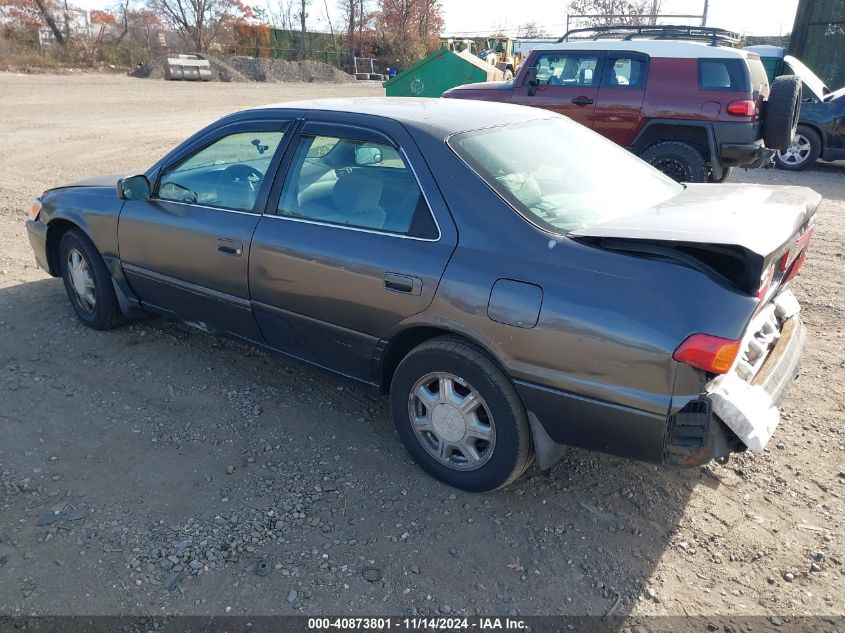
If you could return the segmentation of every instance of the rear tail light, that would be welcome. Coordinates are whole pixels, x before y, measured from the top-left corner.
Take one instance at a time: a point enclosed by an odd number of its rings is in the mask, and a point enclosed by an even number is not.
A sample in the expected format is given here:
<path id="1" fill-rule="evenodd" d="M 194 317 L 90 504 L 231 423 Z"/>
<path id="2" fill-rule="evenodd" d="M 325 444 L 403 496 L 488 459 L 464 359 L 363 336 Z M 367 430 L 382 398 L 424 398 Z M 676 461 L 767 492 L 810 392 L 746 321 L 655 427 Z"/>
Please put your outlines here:
<path id="1" fill-rule="evenodd" d="M 806 249 L 799 254 L 799 255 L 792 264 L 782 281 L 782 283 L 786 283 L 793 278 L 798 275 L 806 260 Z"/>
<path id="2" fill-rule="evenodd" d="M 806 260 L 807 248 L 816 226 L 811 226 L 797 239 L 794 246 L 783 255 L 780 261 L 780 270 L 785 273 L 781 283 L 785 283 L 796 276 L 800 271 Z M 794 261 L 790 262 L 790 258 L 793 252 L 799 252 Z"/>
<path id="3" fill-rule="evenodd" d="M 714 374 L 724 374 L 730 370 L 740 350 L 740 341 L 725 339 L 705 334 L 695 334 L 688 337 L 674 352 L 673 358 L 677 361 Z"/>
<path id="4" fill-rule="evenodd" d="M 765 298 L 766 294 L 767 294 L 774 276 L 774 264 L 772 264 L 763 274 L 761 278 L 761 284 L 756 294 L 756 298 L 761 300 Z"/>
<path id="5" fill-rule="evenodd" d="M 750 117 L 758 115 L 758 109 L 756 101 L 752 100 L 736 100 L 728 103 L 726 110 L 728 114 L 736 116 L 743 116 Z"/>

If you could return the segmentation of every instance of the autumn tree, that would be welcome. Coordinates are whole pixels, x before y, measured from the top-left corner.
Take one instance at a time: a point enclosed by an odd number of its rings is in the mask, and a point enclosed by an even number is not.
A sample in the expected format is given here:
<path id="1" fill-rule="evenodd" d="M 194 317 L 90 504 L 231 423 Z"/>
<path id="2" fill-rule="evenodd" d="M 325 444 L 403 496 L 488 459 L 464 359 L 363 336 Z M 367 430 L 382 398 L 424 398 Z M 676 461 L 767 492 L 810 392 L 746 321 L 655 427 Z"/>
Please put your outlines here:
<path id="1" fill-rule="evenodd" d="M 379 46 L 384 56 L 396 62 L 404 69 L 440 46 L 440 34 L 444 24 L 440 0 L 381 0 L 377 17 L 377 34 Z"/>
<path id="2" fill-rule="evenodd" d="M 0 0 L 0 23 L 6 24 L 23 31 L 37 31 L 43 26 L 47 26 L 58 43 L 63 46 L 66 44 L 66 37 L 53 15 L 57 8 L 54 0 Z"/>
<path id="3" fill-rule="evenodd" d="M 206 53 L 217 37 L 222 25 L 240 17 L 252 17 L 252 9 L 238 0 L 149 0 L 149 8 L 160 16 L 167 25 L 176 30 L 199 52 Z"/>

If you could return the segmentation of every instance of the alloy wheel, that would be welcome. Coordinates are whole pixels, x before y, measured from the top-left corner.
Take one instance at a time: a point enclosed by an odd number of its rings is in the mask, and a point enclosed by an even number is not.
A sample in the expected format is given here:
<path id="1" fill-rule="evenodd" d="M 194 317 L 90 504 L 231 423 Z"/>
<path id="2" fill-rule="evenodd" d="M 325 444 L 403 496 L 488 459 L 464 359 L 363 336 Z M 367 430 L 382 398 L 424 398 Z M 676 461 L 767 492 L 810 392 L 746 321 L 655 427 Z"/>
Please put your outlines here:
<path id="1" fill-rule="evenodd" d="M 409 413 L 411 424 L 417 439 L 429 454 L 442 464 L 452 469 L 464 471 L 475 470 L 485 465 L 492 455 L 495 447 L 495 425 L 489 408 L 479 393 L 460 377 L 444 372 L 433 372 L 425 375 L 416 382 L 409 397 Z"/>
<path id="2" fill-rule="evenodd" d="M 88 312 L 93 312 L 96 307 L 96 294 L 94 282 L 87 262 L 83 254 L 75 248 L 68 250 L 67 259 L 67 266 L 71 284 L 81 307 Z"/>
<path id="3" fill-rule="evenodd" d="M 812 150 L 812 145 L 810 139 L 800 133 L 796 133 L 793 137 L 792 143 L 787 149 L 778 151 L 778 157 L 783 163 L 797 166 L 806 162 Z"/>

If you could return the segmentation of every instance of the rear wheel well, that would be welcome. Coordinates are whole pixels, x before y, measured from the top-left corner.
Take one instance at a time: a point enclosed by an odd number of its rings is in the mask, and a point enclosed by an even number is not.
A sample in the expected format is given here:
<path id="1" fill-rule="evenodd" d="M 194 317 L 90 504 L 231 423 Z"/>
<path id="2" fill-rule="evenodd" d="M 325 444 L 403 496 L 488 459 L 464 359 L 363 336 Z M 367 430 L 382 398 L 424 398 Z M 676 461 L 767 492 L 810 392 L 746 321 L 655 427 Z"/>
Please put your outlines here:
<path id="1" fill-rule="evenodd" d="M 471 347 L 486 355 L 501 369 L 500 365 L 496 359 L 480 345 L 465 335 L 441 328 L 430 326 L 420 326 L 410 328 L 399 333 L 389 342 L 381 361 L 381 389 L 384 394 L 389 392 L 392 379 L 397 367 L 409 352 L 426 341 L 439 337 L 447 336 Z M 507 372 L 502 371 L 507 377 Z"/>
<path id="2" fill-rule="evenodd" d="M 707 129 L 700 126 L 657 124 L 647 127 L 636 140 L 631 150 L 640 157 L 649 147 L 661 142 L 672 141 L 684 142 L 694 147 L 703 156 L 705 160 L 710 161 L 710 147 Z"/>
<path id="3" fill-rule="evenodd" d="M 56 219 L 48 223 L 46 242 L 46 255 L 50 274 L 55 277 L 60 275 L 60 270 L 58 256 L 59 244 L 63 235 L 70 229 L 80 229 L 75 223 L 62 219 Z"/>

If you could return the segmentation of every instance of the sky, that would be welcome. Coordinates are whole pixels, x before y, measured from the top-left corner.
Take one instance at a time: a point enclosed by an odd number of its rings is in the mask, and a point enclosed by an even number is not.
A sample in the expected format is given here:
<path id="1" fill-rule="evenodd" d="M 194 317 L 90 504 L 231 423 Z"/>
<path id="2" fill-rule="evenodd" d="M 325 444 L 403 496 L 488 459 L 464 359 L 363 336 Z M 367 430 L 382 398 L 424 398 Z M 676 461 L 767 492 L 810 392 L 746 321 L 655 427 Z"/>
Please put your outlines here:
<path id="1" fill-rule="evenodd" d="M 519 26 L 527 22 L 535 22 L 553 35 L 562 35 L 566 28 L 566 1 L 561 0 L 442 0 L 447 34 L 457 34 L 461 33 L 482 35 L 494 30 L 511 29 L 508 34 L 517 34 Z M 799 0 L 709 0 L 707 25 L 731 30 L 750 35 L 779 35 L 791 31 Z M 661 14 L 702 14 L 704 0 L 663 0 Z M 667 19 L 663 23 L 701 24 L 699 20 L 671 21 Z"/>
<path id="2" fill-rule="evenodd" d="M 562 35 L 566 28 L 566 0 L 441 0 L 446 24 L 444 34 L 486 35 L 500 30 L 510 35 L 517 35 L 520 25 L 534 21 L 551 35 Z M 790 32 L 799 0 L 709 0 L 707 25 L 736 31 L 742 34 L 763 35 L 778 35 Z M 326 6 L 332 14 L 336 27 L 339 22 L 336 0 L 310 0 L 308 28 L 327 29 Z M 701 14 L 704 0 L 663 0 L 661 14 Z M 86 9 L 109 8 L 116 4 L 116 0 L 71 0 L 71 3 Z M 281 0 L 246 0 L 246 4 L 260 6 L 270 3 L 279 4 Z M 671 20 L 686 24 L 696 24 L 694 20 Z"/>

